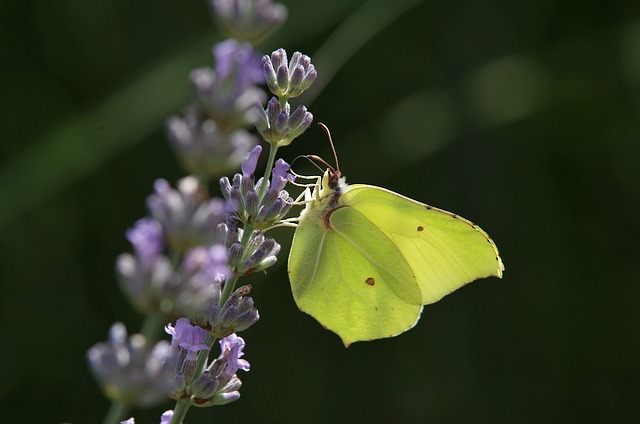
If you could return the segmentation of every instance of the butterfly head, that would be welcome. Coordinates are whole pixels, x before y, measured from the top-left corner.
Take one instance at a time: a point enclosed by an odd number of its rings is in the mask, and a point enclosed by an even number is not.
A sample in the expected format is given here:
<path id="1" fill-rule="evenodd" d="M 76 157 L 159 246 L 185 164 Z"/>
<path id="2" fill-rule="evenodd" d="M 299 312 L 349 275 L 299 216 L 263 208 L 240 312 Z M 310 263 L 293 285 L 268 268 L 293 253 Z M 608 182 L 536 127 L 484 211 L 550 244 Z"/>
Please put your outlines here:
<path id="1" fill-rule="evenodd" d="M 335 204 L 340 196 L 343 194 L 347 186 L 346 179 L 341 175 L 340 171 L 329 168 L 324 174 L 322 180 L 322 184 L 319 196 L 320 199 L 330 198 L 330 204 Z"/>

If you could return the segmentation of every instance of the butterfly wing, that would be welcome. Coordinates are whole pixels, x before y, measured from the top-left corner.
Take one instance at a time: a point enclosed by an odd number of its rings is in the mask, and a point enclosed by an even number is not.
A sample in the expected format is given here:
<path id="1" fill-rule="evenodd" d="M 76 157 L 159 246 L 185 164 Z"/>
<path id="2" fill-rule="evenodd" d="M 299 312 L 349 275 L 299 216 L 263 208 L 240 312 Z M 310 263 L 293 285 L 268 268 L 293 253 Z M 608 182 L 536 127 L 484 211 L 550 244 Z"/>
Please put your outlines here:
<path id="1" fill-rule="evenodd" d="M 360 212 L 353 208 L 342 207 L 332 211 L 328 217 L 330 227 L 326 226 L 323 215 L 303 218 L 296 230 L 289 258 L 289 274 L 294 298 L 299 308 L 312 316 L 328 329 L 338 334 L 347 346 L 352 342 L 394 336 L 412 327 L 417 322 L 422 308 L 420 291 L 411 268 L 400 251 L 388 237 Z"/>
<path id="2" fill-rule="evenodd" d="M 433 303 L 462 286 L 477 279 L 492 276 L 501 277 L 504 268 L 496 246 L 489 236 L 476 225 L 465 219 L 454 214 L 421 203 L 388 190 L 374 186 L 354 184 L 340 197 L 341 203 L 359 212 L 384 233 L 400 251 L 411 267 L 421 290 L 423 304 Z"/>

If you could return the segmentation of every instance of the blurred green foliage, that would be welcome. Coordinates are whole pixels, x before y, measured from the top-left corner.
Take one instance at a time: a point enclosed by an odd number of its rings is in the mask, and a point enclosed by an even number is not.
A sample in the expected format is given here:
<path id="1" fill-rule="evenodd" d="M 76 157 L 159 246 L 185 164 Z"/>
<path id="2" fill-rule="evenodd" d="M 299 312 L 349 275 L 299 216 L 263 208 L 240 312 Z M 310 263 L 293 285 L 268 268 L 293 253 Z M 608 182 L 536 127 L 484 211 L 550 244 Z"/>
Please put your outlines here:
<path id="1" fill-rule="evenodd" d="M 640 377 L 640 290 L 636 267 L 640 260 L 640 118 L 640 3 L 629 1 L 520 1 L 480 0 L 375 2 L 331 0 L 316 2 L 286 0 L 291 16 L 283 28 L 260 48 L 266 53 L 278 47 L 311 55 L 324 88 L 300 100 L 331 129 L 348 181 L 376 184 L 460 214 L 481 225 L 499 245 L 506 267 L 505 279 L 476 282 L 426 309 L 418 326 L 400 337 L 343 348 L 338 338 L 295 309 L 286 277 L 286 248 L 280 256 L 280 266 L 251 281 L 262 320 L 243 335 L 252 371 L 243 375 L 242 400 L 227 406 L 190 412 L 187 422 L 338 423 L 360 422 L 515 423 L 608 422 L 639 419 L 634 396 Z M 117 254 L 129 249 L 123 232 L 145 213 L 144 202 L 156 177 L 174 181 L 182 176 L 163 133 L 164 118 L 179 111 L 189 97 L 188 70 L 211 64 L 210 47 L 218 38 L 204 2 L 94 0 L 90 2 L 31 0 L 11 0 L 0 3 L 0 45 L 3 105 L 0 184 L 1 318 L 5 326 L 0 361 L 0 403 L 5 421 L 99 423 L 108 406 L 86 368 L 85 350 L 105 337 L 112 322 L 122 320 L 133 333 L 142 322 L 118 289 L 112 269 Z M 331 157 L 324 134 L 314 127 L 281 154 L 288 160 L 306 152 Z M 134 411 L 139 422 L 156 422 L 167 405 L 151 411 Z M 287 247 L 293 232 L 282 229 L 277 239 Z"/>

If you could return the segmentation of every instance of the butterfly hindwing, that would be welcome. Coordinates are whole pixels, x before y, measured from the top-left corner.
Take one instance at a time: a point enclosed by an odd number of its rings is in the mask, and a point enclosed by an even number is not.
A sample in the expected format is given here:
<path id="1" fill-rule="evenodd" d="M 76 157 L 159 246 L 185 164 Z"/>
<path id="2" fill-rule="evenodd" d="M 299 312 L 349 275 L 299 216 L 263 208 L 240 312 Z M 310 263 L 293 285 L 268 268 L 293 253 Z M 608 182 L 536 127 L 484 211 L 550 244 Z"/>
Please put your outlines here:
<path id="1" fill-rule="evenodd" d="M 289 271 L 294 297 L 300 309 L 310 314 L 326 327 L 338 334 L 346 345 L 356 341 L 390 337 L 410 328 L 417 322 L 422 308 L 420 291 L 411 268 L 393 242 L 365 216 L 354 208 L 340 207 L 328 214 L 327 221 L 321 217 L 310 218 L 302 220 L 296 232 L 289 260 Z"/>

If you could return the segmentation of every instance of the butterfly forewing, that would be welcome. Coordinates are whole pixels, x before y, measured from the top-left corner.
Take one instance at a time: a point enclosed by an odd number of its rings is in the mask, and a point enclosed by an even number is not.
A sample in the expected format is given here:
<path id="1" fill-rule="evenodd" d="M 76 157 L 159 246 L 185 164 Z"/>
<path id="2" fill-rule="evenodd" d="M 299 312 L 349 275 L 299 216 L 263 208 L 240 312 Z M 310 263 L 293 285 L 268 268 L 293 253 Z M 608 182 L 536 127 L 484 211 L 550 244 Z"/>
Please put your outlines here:
<path id="1" fill-rule="evenodd" d="M 422 303 L 427 304 L 438 300 L 447 294 L 474 280 L 490 276 L 501 276 L 503 268 L 496 246 L 486 233 L 474 224 L 454 214 L 418 202 L 385 189 L 366 185 L 352 185 L 341 197 L 342 204 L 357 210 L 387 235 L 401 252 L 413 270 L 422 293 Z"/>

